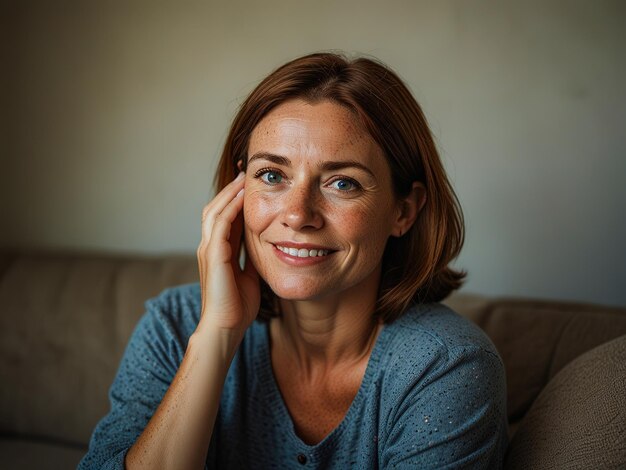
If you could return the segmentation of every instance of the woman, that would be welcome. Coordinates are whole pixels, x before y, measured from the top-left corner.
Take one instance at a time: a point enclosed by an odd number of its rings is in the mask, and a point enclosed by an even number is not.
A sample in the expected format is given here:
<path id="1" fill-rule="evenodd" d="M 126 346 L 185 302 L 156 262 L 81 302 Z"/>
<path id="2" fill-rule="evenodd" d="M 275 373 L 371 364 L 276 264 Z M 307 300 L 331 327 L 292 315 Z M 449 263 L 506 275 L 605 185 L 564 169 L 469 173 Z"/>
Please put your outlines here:
<path id="1" fill-rule="evenodd" d="M 197 251 L 201 283 L 169 289 L 147 303 L 148 310 L 134 332 L 110 391 L 111 411 L 96 427 L 82 468 L 214 468 L 403 468 L 499 468 L 506 445 L 505 381 L 502 363 L 493 345 L 479 329 L 437 302 L 460 286 L 464 274 L 447 267 L 462 247 L 463 227 L 460 209 L 443 169 L 422 111 L 400 79 L 389 68 L 369 59 L 348 60 L 337 54 L 312 54 L 287 63 L 263 80 L 245 101 L 233 123 L 219 164 L 217 196 L 203 209 L 202 240 Z"/>

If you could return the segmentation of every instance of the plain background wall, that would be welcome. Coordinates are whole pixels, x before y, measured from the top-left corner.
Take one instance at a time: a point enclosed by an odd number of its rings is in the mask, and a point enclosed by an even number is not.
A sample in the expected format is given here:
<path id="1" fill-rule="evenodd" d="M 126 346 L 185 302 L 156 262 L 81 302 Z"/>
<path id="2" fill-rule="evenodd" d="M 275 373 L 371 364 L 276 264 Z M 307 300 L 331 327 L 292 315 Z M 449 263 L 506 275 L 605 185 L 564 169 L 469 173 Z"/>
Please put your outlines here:
<path id="1" fill-rule="evenodd" d="M 212 195 L 212 175 L 228 126 L 242 100 L 261 78 L 288 59 L 317 50 L 335 49 L 374 55 L 390 65 L 405 79 L 428 116 L 444 161 L 463 206 L 467 222 L 467 242 L 457 265 L 470 271 L 466 290 L 480 293 L 569 299 L 626 305 L 626 190 L 623 183 L 626 176 L 626 3 L 619 1 L 369 1 L 357 0 L 305 2 L 237 0 L 226 2 L 3 1 L 2 6 L 2 50 L 0 140 L 2 155 L 0 183 L 1 247 L 148 252 L 194 252 L 200 239 L 200 210 Z"/>

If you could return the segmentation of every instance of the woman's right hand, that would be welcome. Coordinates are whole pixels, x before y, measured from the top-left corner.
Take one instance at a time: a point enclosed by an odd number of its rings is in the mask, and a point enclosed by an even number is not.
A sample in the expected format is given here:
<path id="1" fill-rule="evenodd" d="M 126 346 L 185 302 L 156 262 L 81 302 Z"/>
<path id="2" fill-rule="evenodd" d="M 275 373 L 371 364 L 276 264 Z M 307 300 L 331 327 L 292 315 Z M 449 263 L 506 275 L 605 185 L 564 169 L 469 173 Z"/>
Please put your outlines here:
<path id="1" fill-rule="evenodd" d="M 240 268 L 239 259 L 243 227 L 244 173 L 242 172 L 204 207 L 202 217 L 202 238 L 197 252 L 202 300 L 202 313 L 198 329 L 215 327 L 242 335 L 256 317 L 260 306 L 260 296 L 259 277 L 250 260 L 246 257 L 244 269 Z"/>
<path id="2" fill-rule="evenodd" d="M 259 277 L 251 263 L 247 260 L 244 270 L 240 269 L 238 261 L 243 227 L 243 197 L 244 177 L 240 176 L 224 188 L 203 210 L 202 239 L 197 251 L 201 284 L 202 312 L 199 324 L 189 340 L 184 357 L 162 400 L 143 431 L 126 454 L 125 468 L 204 468 L 227 373 L 244 333 L 256 316 L 260 305 Z M 180 439 L 171 439 L 174 434 Z"/>

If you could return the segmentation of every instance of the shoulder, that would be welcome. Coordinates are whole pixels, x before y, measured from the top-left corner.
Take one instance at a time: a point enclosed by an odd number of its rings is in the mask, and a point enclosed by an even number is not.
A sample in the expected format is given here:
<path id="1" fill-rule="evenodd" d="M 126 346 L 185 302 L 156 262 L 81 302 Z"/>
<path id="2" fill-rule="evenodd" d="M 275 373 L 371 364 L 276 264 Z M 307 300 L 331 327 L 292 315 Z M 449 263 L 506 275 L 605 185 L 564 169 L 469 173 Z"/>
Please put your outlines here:
<path id="1" fill-rule="evenodd" d="M 379 374 L 383 375 L 391 396 L 406 398 L 427 392 L 437 394 L 450 387 L 450 383 L 461 384 L 460 392 L 465 393 L 472 387 L 481 387 L 480 383 L 491 383 L 500 395 L 505 390 L 505 376 L 503 363 L 494 345 L 487 336 L 479 327 L 442 304 L 434 303 L 414 306 L 403 316 L 391 324 L 386 326 L 379 356 L 380 365 Z"/>
<path id="2" fill-rule="evenodd" d="M 201 302 L 200 288 L 199 283 L 194 283 L 186 284 L 170 287 L 165 289 L 156 296 L 147 300 L 146 305 L 147 310 L 158 310 L 181 319 L 194 320 L 198 321 L 200 312 Z"/>
<path id="3" fill-rule="evenodd" d="M 149 335 L 161 341 L 172 341 L 181 347 L 185 348 L 189 338 L 196 328 L 199 321 L 201 309 L 201 299 L 199 283 L 192 283 L 166 288 L 156 296 L 149 299 L 145 302 L 145 312 L 136 328 L 135 334 L 141 333 Z"/>
<path id="4" fill-rule="evenodd" d="M 494 346 L 484 332 L 473 323 L 440 303 L 414 306 L 403 316 L 387 327 L 387 337 L 380 358 L 382 425 L 385 432 L 382 442 L 383 453 L 381 459 L 385 466 L 431 467 L 433 462 L 454 466 L 496 467 L 500 465 L 506 442 L 506 384 L 503 364 Z"/>
<path id="5" fill-rule="evenodd" d="M 201 293 L 200 286 L 198 282 L 170 287 L 165 289 L 155 297 L 148 299 L 145 303 L 146 310 L 137 327 L 138 332 L 143 333 L 141 337 L 149 336 L 156 339 L 161 343 L 170 343 L 170 349 L 174 348 L 182 354 L 185 350 L 190 337 L 196 329 L 200 320 L 201 310 Z M 254 357 L 261 344 L 267 341 L 265 323 L 257 319 L 249 327 L 242 342 L 242 348 L 249 353 L 249 357 Z"/>
<path id="6" fill-rule="evenodd" d="M 387 326 L 390 345 L 394 351 L 413 351 L 427 348 L 433 354 L 444 357 L 448 357 L 466 352 L 479 350 L 500 360 L 497 350 L 486 334 L 475 324 L 443 304 L 436 303 L 414 305 L 399 319 Z"/>

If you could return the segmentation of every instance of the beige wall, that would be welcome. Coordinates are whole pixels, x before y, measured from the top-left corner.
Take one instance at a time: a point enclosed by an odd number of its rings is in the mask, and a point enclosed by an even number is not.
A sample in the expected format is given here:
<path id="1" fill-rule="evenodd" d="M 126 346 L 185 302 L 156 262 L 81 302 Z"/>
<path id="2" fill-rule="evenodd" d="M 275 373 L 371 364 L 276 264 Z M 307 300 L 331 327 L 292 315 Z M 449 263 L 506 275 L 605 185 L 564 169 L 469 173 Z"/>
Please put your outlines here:
<path id="1" fill-rule="evenodd" d="M 267 72 L 291 57 L 321 49 L 338 49 L 375 55 L 395 68 L 409 84 L 428 115 L 467 217 L 468 241 L 458 264 L 469 270 L 468 290 L 491 294 L 529 295 L 626 304 L 626 192 L 624 181 L 626 174 L 626 34 L 626 10 L 620 1 L 315 1 L 229 1 L 225 2 L 15 1 L 8 13 L 12 47 L 7 56 L 2 127 L 3 162 L 1 181 L 2 245 L 153 252 L 194 251 L 199 239 L 199 212 L 211 194 L 212 171 L 229 123 L 243 97 Z"/>

